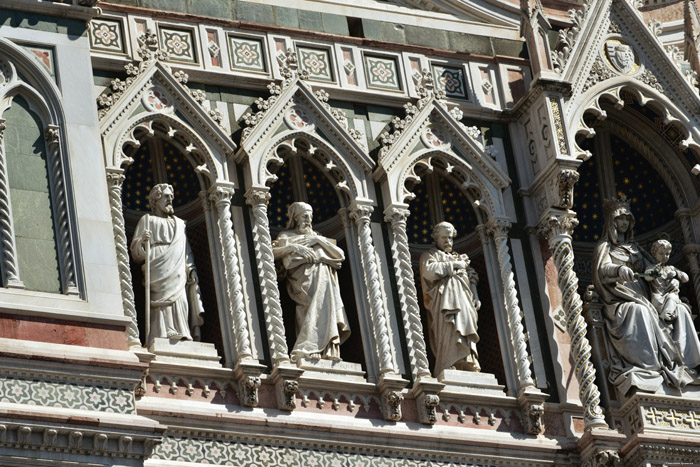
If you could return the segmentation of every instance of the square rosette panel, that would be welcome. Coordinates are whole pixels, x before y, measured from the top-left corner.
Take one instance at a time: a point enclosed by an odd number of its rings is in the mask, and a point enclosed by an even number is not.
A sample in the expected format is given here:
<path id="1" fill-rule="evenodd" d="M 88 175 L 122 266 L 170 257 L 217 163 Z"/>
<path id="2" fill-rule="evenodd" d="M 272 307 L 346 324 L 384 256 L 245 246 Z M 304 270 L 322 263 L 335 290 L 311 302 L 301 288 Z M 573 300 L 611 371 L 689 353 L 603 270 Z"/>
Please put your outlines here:
<path id="1" fill-rule="evenodd" d="M 234 36 L 229 36 L 231 65 L 233 70 L 238 70 L 259 72 L 263 73 L 267 71 L 263 44 L 262 40 L 250 38 L 246 38 Z"/>
<path id="2" fill-rule="evenodd" d="M 323 49 L 299 47 L 297 49 L 300 70 L 308 72 L 310 79 L 331 82 L 335 81 L 332 70 L 330 54 L 327 49 Z"/>
<path id="3" fill-rule="evenodd" d="M 438 86 L 445 90 L 447 97 L 464 99 L 468 99 L 464 70 L 462 68 L 440 65 L 433 65 L 433 72 L 435 80 Z"/>
<path id="4" fill-rule="evenodd" d="M 396 60 L 394 58 L 365 55 L 364 60 L 366 78 L 368 87 L 373 88 L 401 91 L 401 82 L 398 73 L 398 68 Z"/>
<path id="5" fill-rule="evenodd" d="M 160 32 L 161 48 L 168 52 L 170 60 L 197 63 L 197 56 L 195 50 L 195 44 L 192 30 L 173 29 L 161 27 Z"/>
<path id="6" fill-rule="evenodd" d="M 92 50 L 118 53 L 124 53 L 124 38 L 122 25 L 120 21 L 99 19 L 93 19 L 89 24 L 89 30 L 90 46 Z"/>

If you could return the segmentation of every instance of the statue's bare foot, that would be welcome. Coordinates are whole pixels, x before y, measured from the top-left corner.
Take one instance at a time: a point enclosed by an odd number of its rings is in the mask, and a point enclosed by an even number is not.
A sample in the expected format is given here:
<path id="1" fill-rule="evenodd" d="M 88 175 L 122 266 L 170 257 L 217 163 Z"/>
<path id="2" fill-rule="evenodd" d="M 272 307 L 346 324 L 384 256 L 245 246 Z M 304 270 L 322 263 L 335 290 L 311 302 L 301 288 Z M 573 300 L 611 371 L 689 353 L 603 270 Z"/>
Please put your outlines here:
<path id="1" fill-rule="evenodd" d="M 175 331 L 168 331 L 166 335 L 168 339 L 179 339 L 183 337 L 181 334 Z"/>
<path id="2" fill-rule="evenodd" d="M 321 358 L 321 354 L 317 352 L 315 353 L 313 353 L 309 354 L 308 358 L 314 360 L 320 360 Z"/>

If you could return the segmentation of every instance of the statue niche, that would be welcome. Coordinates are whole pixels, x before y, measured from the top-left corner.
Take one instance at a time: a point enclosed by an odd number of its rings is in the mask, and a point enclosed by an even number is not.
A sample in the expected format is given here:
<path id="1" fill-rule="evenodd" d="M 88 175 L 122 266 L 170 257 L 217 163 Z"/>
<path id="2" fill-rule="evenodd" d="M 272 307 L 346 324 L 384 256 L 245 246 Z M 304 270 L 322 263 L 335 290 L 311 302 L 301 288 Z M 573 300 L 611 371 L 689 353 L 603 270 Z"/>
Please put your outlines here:
<path id="1" fill-rule="evenodd" d="M 638 245 L 634 238 L 635 218 L 631 212 L 629 200 L 624 196 L 605 201 L 605 230 L 594 251 L 593 282 L 603 304 L 605 324 L 612 351 L 609 379 L 623 395 L 635 390 L 652 393 L 659 391 L 664 383 L 673 388 L 682 388 L 689 384 L 700 384 L 697 372 L 700 362 L 700 344 L 693 324 L 689 306 L 682 302 L 678 295 L 680 282 L 687 281 L 689 276 L 667 263 L 672 245 L 666 241 L 657 241 L 652 248 L 653 257 Z"/>
<path id="2" fill-rule="evenodd" d="M 296 202 L 289 205 L 287 230 L 281 232 L 273 243 L 274 259 L 280 262 L 279 272 L 286 280 L 286 284 L 289 295 L 296 304 L 296 341 L 291 352 L 291 360 L 298 363 L 304 358 L 312 360 L 326 359 L 340 362 L 340 345 L 350 336 L 350 329 L 341 296 L 337 272 L 345 258 L 343 250 L 336 246 L 335 241 L 319 234 L 312 229 L 313 209 L 308 203 Z"/>
<path id="3" fill-rule="evenodd" d="M 124 149 L 133 160 L 126 170 L 122 193 L 122 202 L 127 240 L 130 246 L 132 283 L 141 339 L 146 347 L 156 355 L 156 360 L 219 367 L 219 351 L 224 352 L 218 309 L 216 283 L 211 262 L 213 246 L 209 241 L 207 216 L 212 212 L 206 210 L 199 195 L 207 183 L 194 169 L 195 161 L 184 155 L 178 143 L 157 132 L 155 136 L 143 138 L 138 147 Z M 149 284 L 146 292 L 146 242 L 149 246 Z M 146 294 L 148 298 L 150 319 L 146 319 Z"/>

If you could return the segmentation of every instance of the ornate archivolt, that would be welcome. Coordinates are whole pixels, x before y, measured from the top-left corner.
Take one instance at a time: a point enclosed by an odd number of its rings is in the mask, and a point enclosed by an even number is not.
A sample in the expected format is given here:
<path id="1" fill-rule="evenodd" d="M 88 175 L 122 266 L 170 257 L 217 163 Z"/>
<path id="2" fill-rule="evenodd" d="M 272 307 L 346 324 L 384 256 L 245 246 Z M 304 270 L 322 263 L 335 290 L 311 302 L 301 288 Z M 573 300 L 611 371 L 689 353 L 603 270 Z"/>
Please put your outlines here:
<path id="1" fill-rule="evenodd" d="M 485 249 L 493 251 L 492 258 L 499 263 L 500 277 L 489 278 L 496 283 L 501 283 L 504 296 L 492 296 L 494 300 L 505 300 L 505 322 L 509 332 L 511 355 L 514 360 L 519 397 L 524 413 L 528 415 L 528 431 L 535 434 L 541 430 L 542 403 L 546 396 L 536 388 L 532 377 L 508 243 L 509 220 L 507 216 L 502 192 L 511 181 L 491 155 L 493 151 L 481 143 L 478 129 L 465 127 L 460 121 L 460 111 L 448 110 L 440 90 L 432 90 L 432 80 L 428 75 L 419 91 L 420 98 L 417 104 L 406 104 L 406 119 L 394 118 L 393 132 L 383 135 L 378 165 L 374 173 L 375 180 L 381 183 L 385 202 L 385 216 L 392 226 L 392 250 L 399 289 L 401 308 L 410 355 L 411 370 L 417 382 L 414 390 L 419 403 L 419 412 L 424 422 L 430 422 L 435 410 L 437 394 L 441 389 L 430 376 L 413 273 L 407 236 L 405 230 L 409 212 L 407 202 L 414 197 L 409 188 L 414 183 L 419 182 L 422 175 L 437 169 L 459 186 L 475 208 L 480 224 L 479 232 Z"/>
<path id="2" fill-rule="evenodd" d="M 0 228 L 1 259 L 3 266 L 3 287 L 24 288 L 19 272 L 8 180 L 8 171 L 3 138 L 3 133 L 6 128 L 5 121 L 2 116 L 11 105 L 15 96 L 22 96 L 27 102 L 32 112 L 38 116 L 43 127 L 47 154 L 49 184 L 57 243 L 57 248 L 62 292 L 69 295 L 80 295 L 82 287 L 78 249 L 74 225 L 70 182 L 66 175 L 70 173 L 65 134 L 65 126 L 60 93 L 56 86 L 25 52 L 6 39 L 0 38 Z"/>

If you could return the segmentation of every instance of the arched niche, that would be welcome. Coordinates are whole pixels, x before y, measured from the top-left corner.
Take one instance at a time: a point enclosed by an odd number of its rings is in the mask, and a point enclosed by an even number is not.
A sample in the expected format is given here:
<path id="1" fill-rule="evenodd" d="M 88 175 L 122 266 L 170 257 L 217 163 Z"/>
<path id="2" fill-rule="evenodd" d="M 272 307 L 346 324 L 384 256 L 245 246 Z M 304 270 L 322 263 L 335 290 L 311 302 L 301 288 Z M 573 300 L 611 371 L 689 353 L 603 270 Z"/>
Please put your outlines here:
<path id="1" fill-rule="evenodd" d="M 485 253 L 478 231 L 479 225 L 483 224 L 484 213 L 473 205 L 480 198 L 478 188 L 464 186 L 463 175 L 446 172 L 448 165 L 438 152 L 430 157 L 430 165 L 420 164 L 413 172 L 421 178 L 407 180 L 406 189 L 411 192 L 411 199 L 407 200 L 408 209 L 411 213 L 407 220 L 407 231 L 421 317 L 431 373 L 435 374 L 434 333 L 430 326 L 423 300 L 423 293 L 420 275 L 420 256 L 433 248 L 432 227 L 443 220 L 449 222 L 457 229 L 457 235 L 454 241 L 453 251 L 459 254 L 467 254 L 471 262 L 470 266 L 475 269 L 479 277 L 478 293 L 482 303 L 479 313 L 478 326 L 480 340 L 477 346 L 481 371 L 495 375 L 499 384 L 506 385 L 506 378 L 493 301 L 489 299 L 491 291 Z"/>
<path id="2" fill-rule="evenodd" d="M 280 158 L 271 161 L 268 170 L 274 176 L 269 179 L 270 192 L 269 213 L 271 238 L 275 239 L 286 227 L 288 220 L 287 214 L 289 205 L 296 201 L 302 201 L 311 205 L 314 210 L 313 229 L 325 237 L 333 239 L 346 254 L 346 260 L 337 272 L 341 288 L 341 294 L 352 333 L 341 347 L 341 357 L 346 361 L 361 364 L 366 371 L 366 363 L 355 289 L 353 282 L 352 261 L 349 254 L 352 249 L 352 244 L 348 244 L 347 230 L 344 226 L 346 213 L 341 210 L 343 204 L 347 205 L 347 195 L 344 190 L 337 188 L 338 178 L 325 171 L 323 149 L 314 147 L 312 142 L 298 134 L 294 139 L 279 146 L 275 154 Z M 296 305 L 287 292 L 285 280 L 279 278 L 280 294 L 288 349 L 292 349 L 296 340 L 295 323 L 295 311 Z"/>
<path id="3" fill-rule="evenodd" d="M 588 129 L 577 134 L 577 145 L 588 157 L 578 168 L 580 177 L 574 188 L 574 206 L 580 224 L 573 233 L 574 267 L 579 280 L 579 291 L 585 299 L 584 314 L 591 330 L 591 342 L 593 346 L 593 358 L 598 374 L 597 384 L 600 389 L 604 406 L 608 409 L 621 406 L 620 396 L 608 379 L 609 359 L 612 352 L 607 336 L 602 306 L 591 283 L 594 249 L 603 232 L 605 219 L 603 201 L 624 194 L 630 199 L 630 205 L 635 218 L 635 240 L 647 256 L 653 242 L 661 238 L 669 240 L 673 246 L 669 263 L 688 273 L 691 280 L 682 285 L 680 294 L 690 305 L 694 312 L 698 309 L 699 273 L 697 258 L 697 214 L 699 181 L 691 174 L 692 167 L 700 161 L 696 146 L 689 142 L 693 137 L 694 129 L 691 122 L 685 122 L 672 116 L 675 110 L 664 107 L 661 97 L 653 99 L 644 96 L 640 90 L 630 86 L 620 90 L 617 100 L 604 96 L 597 100 L 599 110 L 584 112 L 581 117 Z"/>
<path id="4" fill-rule="evenodd" d="M 308 85 L 297 77 L 283 82 L 282 87 L 271 86 L 272 96 L 257 106 L 262 110 L 245 118 L 252 125 L 244 130 L 240 150 L 235 157 L 245 177 L 246 191 L 253 218 L 253 247 L 261 283 L 261 292 L 266 298 L 263 304 L 262 317 L 265 321 L 272 362 L 275 367 L 289 360 L 287 342 L 278 337 L 286 335 L 282 323 L 282 310 L 271 244 L 275 236 L 270 227 L 268 207 L 272 194 L 269 187 L 276 179 L 275 172 L 279 166 L 299 158 L 319 171 L 333 187 L 341 210 L 340 223 L 336 221 L 335 228 L 342 226 L 339 239 L 344 237 L 346 246 L 346 264 L 350 267 L 351 277 L 342 287 L 352 284 L 352 293 L 360 327 L 352 332 L 362 337 L 367 377 L 374 380 L 381 373 L 397 373 L 396 346 L 384 337 L 389 335 L 385 309 L 387 292 L 380 290 L 383 286 L 374 250 L 370 220 L 373 209 L 367 182 L 368 176 L 374 163 L 359 142 L 358 133 L 350 129 L 342 113 L 331 108 L 322 92 L 314 93 Z M 380 336 L 376 343 L 373 336 Z"/>
<path id="5" fill-rule="evenodd" d="M 528 361 L 527 348 L 518 336 L 523 332 L 507 237 L 509 225 L 504 204 L 503 191 L 510 183 L 509 178 L 490 155 L 490 149 L 481 144 L 479 131 L 475 128 L 466 128 L 456 117 L 458 113 L 449 111 L 439 100 L 433 98 L 419 103 L 418 109 L 408 108 L 411 116 L 394 125 L 394 133 L 384 136 L 385 146 L 380 150 L 379 163 L 373 177 L 381 184 L 386 218 L 391 222 L 393 238 L 392 249 L 400 297 L 404 326 L 414 378 L 424 378 L 430 375 L 428 354 L 423 335 L 429 333 L 420 319 L 421 296 L 416 292 L 419 275 L 415 269 L 415 259 L 422 247 L 412 247 L 406 232 L 407 224 L 413 215 L 410 202 L 415 196 L 414 189 L 425 176 L 432 173 L 440 174 L 462 193 L 474 211 L 478 233 L 462 232 L 475 241 L 474 254 L 480 249 L 484 252 L 485 275 L 484 282 L 490 286 L 485 296 L 481 297 L 482 303 L 489 301 L 495 311 L 496 325 L 508 393 L 513 394 L 525 387 L 534 387 Z M 469 240 L 462 240 L 461 246 L 468 248 Z M 516 361 L 509 359 L 510 355 L 516 355 Z"/>
<path id="6" fill-rule="evenodd" d="M 187 239 L 193 254 L 199 280 L 200 295 L 204 310 L 204 320 L 201 330 L 201 341 L 215 344 L 219 355 L 226 355 L 221 328 L 220 312 L 226 309 L 226 303 L 221 285 L 223 281 L 215 265 L 218 252 L 214 240 L 209 233 L 207 214 L 202 196 L 210 188 L 209 179 L 198 170 L 200 159 L 185 147 L 179 139 L 170 137 L 160 129 L 152 134 L 139 132 L 138 146 L 130 143 L 124 152 L 132 162 L 125 169 L 121 196 L 127 245 L 131 245 L 136 225 L 141 217 L 151 211 L 147 199 L 151 188 L 158 183 L 168 183 L 174 187 L 174 215 L 186 221 Z M 140 335 L 145 335 L 145 320 L 144 316 L 145 298 L 143 270 L 141 266 L 131 262 L 130 268 Z"/>
<path id="7" fill-rule="evenodd" d="M 189 229 L 208 246 L 201 248 L 197 268 L 211 268 L 211 282 L 204 287 L 216 287 L 208 297 L 216 297 L 206 312 L 218 318 L 221 338 L 212 327 L 211 334 L 228 366 L 233 366 L 241 359 L 253 358 L 253 354 L 238 261 L 237 248 L 230 212 L 234 184 L 227 159 L 236 147 L 219 123 L 203 105 L 204 100 L 195 92 L 190 91 L 168 66 L 158 61 L 157 54 L 147 53 L 144 61 L 126 70 L 130 77 L 117 92 L 105 99 L 110 106 L 100 111 L 100 127 L 105 155 L 113 228 L 115 238 L 124 313 L 133 321 L 127 332 L 130 345 L 140 345 L 139 323 L 129 256 L 127 233 L 143 211 L 126 209 L 122 200 L 132 196 L 131 178 L 140 179 L 144 200 L 151 188 L 143 173 L 136 175 L 139 170 L 151 171 L 151 183 L 170 181 L 170 175 L 164 164 L 163 144 L 168 144 L 178 155 L 178 166 L 187 168 L 187 177 L 195 187 L 183 206 L 177 206 L 176 214 L 191 223 Z M 135 156 L 144 157 L 143 150 L 149 154 L 150 164 L 133 165 Z M 131 181 L 122 186 L 127 176 Z"/>

